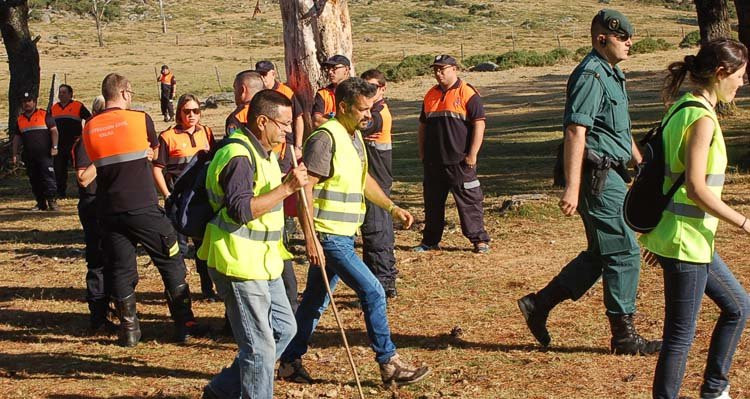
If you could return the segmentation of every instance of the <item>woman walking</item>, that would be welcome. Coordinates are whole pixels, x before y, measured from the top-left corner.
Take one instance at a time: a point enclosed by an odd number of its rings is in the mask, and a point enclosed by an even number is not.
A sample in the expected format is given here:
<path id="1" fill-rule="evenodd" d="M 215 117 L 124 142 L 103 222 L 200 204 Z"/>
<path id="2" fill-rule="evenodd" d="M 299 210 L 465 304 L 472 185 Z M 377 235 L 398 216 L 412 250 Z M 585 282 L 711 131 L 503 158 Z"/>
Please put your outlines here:
<path id="1" fill-rule="evenodd" d="M 722 310 L 713 331 L 700 392 L 700 398 L 729 398 L 729 370 L 750 309 L 750 300 L 747 293 L 713 247 L 719 219 L 739 228 L 741 233 L 750 233 L 748 218 L 729 207 L 721 198 L 727 159 L 725 143 L 714 109 L 718 102 L 730 103 L 742 85 L 749 53 L 743 44 L 733 40 L 719 39 L 703 45 L 696 56 L 688 55 L 682 61 L 670 64 L 662 93 L 666 102 L 674 100 L 686 76 L 695 84 L 695 88 L 682 96 L 672 105 L 665 118 L 677 110 L 663 130 L 666 170 L 664 187 L 669 187 L 684 172 L 685 182 L 674 195 L 656 228 L 639 239 L 647 250 L 646 263 L 660 263 L 664 277 L 665 315 L 662 347 L 656 368 L 652 392 L 654 398 L 677 399 L 685 371 L 688 353 L 694 337 L 697 318 L 704 293 Z M 691 106 L 678 109 L 686 101 L 699 101 L 705 107 Z"/>

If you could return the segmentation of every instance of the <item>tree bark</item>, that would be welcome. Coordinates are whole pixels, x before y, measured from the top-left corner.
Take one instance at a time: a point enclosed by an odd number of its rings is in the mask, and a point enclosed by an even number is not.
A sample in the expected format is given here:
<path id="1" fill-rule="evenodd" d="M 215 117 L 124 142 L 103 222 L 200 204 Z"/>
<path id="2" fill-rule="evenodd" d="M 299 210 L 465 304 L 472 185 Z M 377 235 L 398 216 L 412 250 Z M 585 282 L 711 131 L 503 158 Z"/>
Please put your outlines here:
<path id="1" fill-rule="evenodd" d="M 336 54 L 341 54 L 352 60 L 352 35 L 347 0 L 280 0 L 280 5 L 283 23 L 285 54 L 285 63 L 288 83 L 302 104 L 305 111 L 306 133 L 311 128 L 309 111 L 312 107 L 315 91 L 327 83 L 321 65 L 327 58 Z M 350 71 L 354 74 L 354 63 Z"/>
<path id="2" fill-rule="evenodd" d="M 98 42 L 99 47 L 104 47 L 103 35 L 101 23 L 101 16 L 103 13 L 103 9 L 100 15 L 98 0 L 92 0 L 92 14 L 95 20 Z"/>
<path id="3" fill-rule="evenodd" d="M 735 7 L 737 11 L 738 25 L 738 33 L 739 39 L 746 47 L 750 48 L 750 2 L 746 0 L 734 0 Z"/>
<path id="4" fill-rule="evenodd" d="M 730 32 L 731 32 L 727 6 L 727 0 L 694 0 L 697 12 L 698 22 L 700 29 L 701 43 L 706 43 L 714 39 L 731 37 Z"/>
<path id="5" fill-rule="evenodd" d="M 11 136 L 18 132 L 17 123 L 17 117 L 20 112 L 20 101 L 25 91 L 37 95 L 39 91 L 40 73 L 39 54 L 36 45 L 36 39 L 32 39 L 28 27 L 28 5 L 26 0 L 18 0 L 16 1 L 0 1 L 0 29 L 5 47 L 7 52 L 10 75 L 10 80 L 8 97 L 9 105 L 8 124 Z"/>

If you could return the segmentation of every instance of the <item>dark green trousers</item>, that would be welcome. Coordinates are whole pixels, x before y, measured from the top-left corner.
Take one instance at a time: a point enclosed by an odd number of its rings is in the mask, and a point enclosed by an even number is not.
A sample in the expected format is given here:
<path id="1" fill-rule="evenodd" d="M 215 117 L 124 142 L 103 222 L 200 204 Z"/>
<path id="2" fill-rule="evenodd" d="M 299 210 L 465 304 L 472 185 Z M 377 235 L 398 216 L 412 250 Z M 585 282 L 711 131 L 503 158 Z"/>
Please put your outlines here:
<path id="1" fill-rule="evenodd" d="M 562 269 L 556 278 L 561 285 L 567 289 L 572 299 L 577 300 L 602 277 L 604 288 L 604 302 L 608 315 L 633 314 L 636 308 L 635 304 L 640 268 L 640 251 L 633 231 L 626 225 L 622 215 L 622 207 L 627 189 L 625 182 L 616 172 L 610 170 L 602 192 L 595 196 L 591 191 L 592 173 L 587 169 L 583 174 L 578 207 L 586 232 L 588 247 Z"/>

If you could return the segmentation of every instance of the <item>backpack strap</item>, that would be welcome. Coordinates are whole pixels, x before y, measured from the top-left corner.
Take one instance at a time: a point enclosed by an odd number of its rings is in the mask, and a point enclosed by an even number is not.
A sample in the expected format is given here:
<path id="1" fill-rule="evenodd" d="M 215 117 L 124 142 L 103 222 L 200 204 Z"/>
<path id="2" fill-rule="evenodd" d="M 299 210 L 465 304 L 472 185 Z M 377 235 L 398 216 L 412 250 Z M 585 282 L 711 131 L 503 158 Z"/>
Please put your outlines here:
<path id="1" fill-rule="evenodd" d="M 708 110 L 708 109 L 702 102 L 696 101 L 687 101 L 680 104 L 665 120 L 660 127 L 661 131 L 665 128 L 671 119 L 676 113 L 685 108 L 691 107 L 702 108 Z M 685 172 L 682 172 L 680 175 L 670 188 L 666 194 L 666 199 L 671 200 L 676 192 L 685 181 Z M 713 143 L 713 136 L 709 146 Z"/>

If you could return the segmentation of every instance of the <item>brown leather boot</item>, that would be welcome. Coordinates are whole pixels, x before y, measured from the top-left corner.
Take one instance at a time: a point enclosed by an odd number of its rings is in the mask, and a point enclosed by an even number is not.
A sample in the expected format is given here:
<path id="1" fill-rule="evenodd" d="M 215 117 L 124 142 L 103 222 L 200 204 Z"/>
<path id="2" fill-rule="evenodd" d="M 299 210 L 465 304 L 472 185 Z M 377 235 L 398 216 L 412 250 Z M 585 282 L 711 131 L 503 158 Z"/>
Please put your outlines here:
<path id="1" fill-rule="evenodd" d="M 396 386 L 406 385 L 418 382 L 430 374 L 430 369 L 426 366 L 417 367 L 402 360 L 398 354 L 394 354 L 387 363 L 380 364 L 380 371 L 382 380 L 385 386 L 389 386 L 393 384 L 398 385 Z"/>

